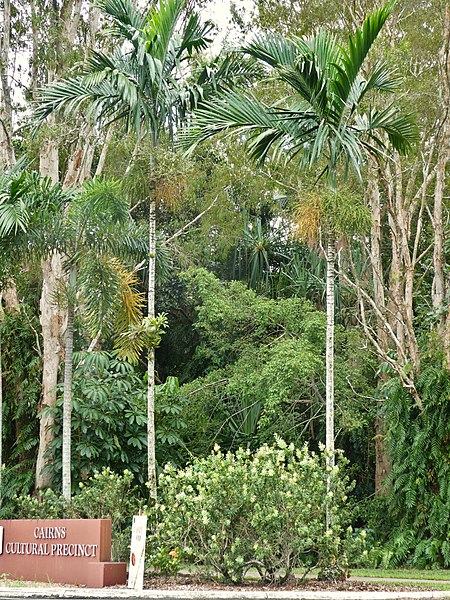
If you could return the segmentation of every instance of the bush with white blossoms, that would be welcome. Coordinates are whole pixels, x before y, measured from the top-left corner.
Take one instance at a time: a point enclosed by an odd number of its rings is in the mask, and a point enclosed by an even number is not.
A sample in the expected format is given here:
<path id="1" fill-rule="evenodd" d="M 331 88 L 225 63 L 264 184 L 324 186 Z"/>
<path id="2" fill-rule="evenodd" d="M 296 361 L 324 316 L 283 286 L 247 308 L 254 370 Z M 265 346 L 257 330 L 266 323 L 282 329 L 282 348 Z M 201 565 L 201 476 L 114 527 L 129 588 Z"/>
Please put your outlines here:
<path id="1" fill-rule="evenodd" d="M 336 573 L 336 567 L 345 561 L 342 541 L 344 508 L 349 487 L 348 479 L 340 473 L 343 459 L 338 457 L 338 465 L 327 473 L 324 451 L 319 455 L 309 451 L 305 445 L 300 450 L 278 438 L 273 446 L 264 445 L 254 453 L 241 449 L 234 453 L 222 453 L 218 447 L 206 458 L 197 459 L 189 466 L 179 471 L 168 464 L 159 480 L 159 503 L 153 508 L 153 533 L 149 542 L 149 554 L 154 566 L 163 570 L 168 564 L 172 573 L 177 567 L 174 558 L 181 563 L 200 564 L 213 570 L 229 582 L 240 582 L 249 568 L 256 568 L 264 580 L 281 583 L 287 579 L 294 568 L 303 568 L 305 573 L 316 565 Z M 326 528 L 326 514 L 328 508 L 331 526 Z M 327 489 L 327 474 L 332 482 Z"/>

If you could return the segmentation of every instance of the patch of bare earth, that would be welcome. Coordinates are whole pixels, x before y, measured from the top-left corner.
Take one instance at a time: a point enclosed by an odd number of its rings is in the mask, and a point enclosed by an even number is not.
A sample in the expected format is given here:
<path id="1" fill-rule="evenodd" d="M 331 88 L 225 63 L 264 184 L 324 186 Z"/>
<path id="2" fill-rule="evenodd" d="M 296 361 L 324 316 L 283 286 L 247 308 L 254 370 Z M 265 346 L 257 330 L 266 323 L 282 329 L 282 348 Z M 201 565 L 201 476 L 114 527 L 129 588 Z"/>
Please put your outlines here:
<path id="1" fill-rule="evenodd" d="M 303 581 L 297 578 L 293 577 L 281 586 L 266 583 L 256 580 L 249 580 L 237 585 L 228 585 L 223 582 L 212 579 L 208 579 L 203 576 L 179 574 L 172 577 L 156 575 L 146 578 L 143 589 L 186 590 L 201 590 L 205 591 L 214 590 L 267 591 L 279 590 L 292 591 L 323 591 L 333 590 L 338 591 L 417 591 L 419 587 L 409 584 L 401 585 L 394 585 L 353 581 L 340 581 L 335 583 L 308 579 Z M 432 590 L 432 587 L 426 589 Z"/>

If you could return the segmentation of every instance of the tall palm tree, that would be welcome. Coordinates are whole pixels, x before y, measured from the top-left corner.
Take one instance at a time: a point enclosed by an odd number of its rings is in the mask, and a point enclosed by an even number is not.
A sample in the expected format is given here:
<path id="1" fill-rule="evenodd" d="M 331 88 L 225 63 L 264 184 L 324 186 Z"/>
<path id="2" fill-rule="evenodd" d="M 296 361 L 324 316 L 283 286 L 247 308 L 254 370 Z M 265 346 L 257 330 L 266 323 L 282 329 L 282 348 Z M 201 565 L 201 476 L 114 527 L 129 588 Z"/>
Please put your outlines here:
<path id="1" fill-rule="evenodd" d="M 124 199 L 118 182 L 95 179 L 86 183 L 77 193 L 65 190 L 57 183 L 54 187 L 49 180 L 24 171 L 10 181 L 8 187 L 3 189 L 0 177 L 0 246 L 3 258 L 10 254 L 12 261 L 40 259 L 58 249 L 64 258 L 64 267 L 67 273 L 67 284 L 52 301 L 64 303 L 67 315 L 64 370 L 62 467 L 63 495 L 68 500 L 71 496 L 71 423 L 72 401 L 72 358 L 75 310 L 81 299 L 84 319 L 93 336 L 107 331 L 116 333 L 120 343 L 120 336 L 130 325 L 137 325 L 142 319 L 140 295 L 133 291 L 137 281 L 126 267 L 138 261 L 148 252 L 144 231 L 130 218 L 128 203 Z M 127 350 L 136 351 L 136 343 Z"/>
<path id="2" fill-rule="evenodd" d="M 296 160 L 300 167 L 310 169 L 319 164 L 330 188 L 333 192 L 341 180 L 346 178 L 351 167 L 359 178 L 366 153 L 380 154 L 389 146 L 404 154 L 416 138 L 416 128 L 408 115 L 402 115 L 394 101 L 380 110 L 370 103 L 373 92 L 392 92 L 398 87 L 398 81 L 385 63 L 380 61 L 369 67 L 366 58 L 384 24 L 392 12 L 394 1 L 368 15 L 362 27 L 349 37 L 347 45 L 340 45 L 334 36 L 322 30 L 310 37 L 285 38 L 275 35 L 260 36 L 243 51 L 265 64 L 270 70 L 271 81 L 277 81 L 285 88 L 290 88 L 287 97 L 270 106 L 259 101 L 252 95 L 231 90 L 212 102 L 202 104 L 184 138 L 184 143 L 190 150 L 203 141 L 219 133 L 234 133 L 245 140 L 251 156 L 259 162 L 269 157 L 273 160 Z M 334 290 L 336 247 L 333 232 L 329 230 L 326 250 L 327 272 L 326 298 L 327 318 L 326 362 L 326 447 L 330 466 L 334 465 Z"/>
<path id="3" fill-rule="evenodd" d="M 101 125 L 117 120 L 124 121 L 126 129 L 139 135 L 149 135 L 153 149 L 157 148 L 162 132 L 173 130 L 177 122 L 185 113 L 189 99 L 195 100 L 200 95 L 199 87 L 192 96 L 184 85 L 189 60 L 195 52 L 204 50 L 209 42 L 207 35 L 211 28 L 209 23 L 201 24 L 199 16 L 193 13 L 186 21 L 183 14 L 185 0 L 161 0 L 146 13 L 140 12 L 130 0 L 100 0 L 100 7 L 113 24 L 113 32 L 117 40 L 117 48 L 110 54 L 92 52 L 88 60 L 86 69 L 77 77 L 54 83 L 42 90 L 41 101 L 36 113 L 37 119 L 42 120 L 55 111 L 76 112 L 85 109 L 87 115 Z M 155 432 L 154 425 L 154 348 L 148 348 L 148 390 L 147 394 L 148 446 L 148 477 L 150 496 L 156 498 Z M 156 181 L 150 174 L 149 213 L 148 319 L 155 319 L 155 264 L 156 242 Z M 154 152 L 150 158 L 150 172 L 156 167 Z"/>
<path id="4" fill-rule="evenodd" d="M 93 337 L 97 338 L 104 332 L 113 332 L 120 336 L 128 326 L 135 326 L 142 321 L 142 297 L 132 289 L 138 283 L 136 278 L 130 277 L 130 273 L 123 261 L 132 262 L 135 256 L 137 261 L 147 250 L 141 231 L 131 218 L 128 204 L 124 199 L 118 182 L 95 179 L 86 183 L 73 197 L 68 209 L 63 215 L 61 249 L 65 258 L 65 267 L 67 271 L 67 286 L 62 295 L 67 309 L 67 321 L 65 339 L 63 406 L 62 481 L 63 498 L 69 500 L 71 496 L 71 429 L 74 317 L 77 305 L 82 304 L 84 317 Z"/>

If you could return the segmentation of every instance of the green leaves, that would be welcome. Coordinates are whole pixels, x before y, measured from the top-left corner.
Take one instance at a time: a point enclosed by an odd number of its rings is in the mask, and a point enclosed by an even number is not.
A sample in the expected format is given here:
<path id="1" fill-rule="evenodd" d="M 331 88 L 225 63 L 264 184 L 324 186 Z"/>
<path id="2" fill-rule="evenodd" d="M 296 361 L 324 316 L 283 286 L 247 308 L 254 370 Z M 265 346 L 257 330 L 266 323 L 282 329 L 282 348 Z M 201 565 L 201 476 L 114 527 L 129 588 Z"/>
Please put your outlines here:
<path id="1" fill-rule="evenodd" d="M 177 113 L 184 118 L 186 94 L 190 93 L 182 63 L 194 53 L 204 50 L 209 42 L 210 23 L 201 24 L 199 16 L 193 13 L 185 24 L 180 24 L 185 0 L 161 0 L 153 5 L 148 13 L 138 12 L 130 0 L 101 0 L 98 5 L 113 22 L 112 34 L 118 39 L 115 50 L 109 54 L 92 51 L 88 59 L 87 66 L 78 76 L 54 83 L 42 89 L 38 105 L 34 114 L 39 124 L 55 111 L 74 113 L 84 110 L 86 117 L 102 125 L 119 120 L 123 122 L 127 131 L 135 131 L 139 136 L 144 132 L 150 133 L 154 144 L 162 131 L 166 129 L 168 116 L 172 117 Z"/>
<path id="2" fill-rule="evenodd" d="M 379 34 L 384 24 L 390 15 L 394 5 L 394 1 L 390 0 L 385 6 L 375 11 L 366 18 L 364 22 L 361 30 L 356 30 L 354 36 L 349 36 L 347 49 L 341 48 L 340 64 L 343 68 L 338 71 L 338 75 L 335 80 L 335 87 L 338 92 L 339 100 L 345 105 L 349 98 L 365 60 L 372 46 Z"/>
<path id="3" fill-rule="evenodd" d="M 140 352 L 144 349 L 153 349 L 159 346 L 163 334 L 168 325 L 167 317 L 164 313 L 153 318 L 145 316 L 140 324 L 132 323 L 128 329 L 122 332 L 117 339 L 116 346 L 117 354 L 122 358 L 134 362 L 138 360 Z"/>
<path id="4" fill-rule="evenodd" d="M 196 459 L 184 469 L 178 470 L 168 464 L 160 477 L 161 500 L 153 512 L 155 526 L 149 546 L 150 559 L 155 566 L 167 566 L 162 557 L 177 548 L 176 555 L 180 562 L 200 563 L 221 575 L 228 582 L 238 583 L 242 581 L 248 569 L 256 564 L 261 578 L 270 583 L 284 583 L 294 568 L 308 571 L 308 558 L 312 552 L 320 560 L 323 566 L 346 561 L 341 542 L 341 525 L 348 483 L 337 467 L 333 470 L 331 481 L 332 490 L 327 491 L 327 478 L 323 457 L 308 451 L 306 447 L 297 449 L 277 437 L 273 445 L 264 445 L 253 453 L 240 448 L 236 453 L 222 453 L 218 447 L 206 458 Z M 326 531 L 325 512 L 327 506 L 333 514 L 333 531 Z"/>
<path id="5" fill-rule="evenodd" d="M 340 46 L 333 36 L 322 30 L 310 37 L 286 39 L 275 35 L 258 36 L 254 42 L 244 47 L 244 52 L 271 68 L 271 77 L 291 87 L 293 95 L 267 107 L 252 96 L 236 92 L 225 92 L 213 103 L 203 103 L 197 112 L 190 128 L 183 136 L 183 144 L 191 149 L 212 136 L 221 133 L 238 135 L 247 145 L 251 156 L 261 162 L 270 156 L 276 162 L 284 157 L 290 160 L 299 160 L 300 164 L 310 169 L 319 162 L 325 162 L 324 173 L 328 173 L 330 187 L 336 188 L 336 174 L 340 164 L 344 164 L 344 178 L 350 168 L 360 177 L 365 154 L 378 152 L 385 147 L 384 136 L 398 152 L 407 152 L 417 138 L 417 131 L 409 115 L 403 115 L 394 104 L 380 111 L 372 109 L 364 113 L 362 103 L 371 92 L 390 92 L 396 89 L 398 80 L 384 62 L 378 62 L 367 74 L 363 73 L 366 58 L 382 28 L 392 11 L 393 1 L 366 17 L 362 28 L 349 38 L 347 47 Z"/>
<path id="6" fill-rule="evenodd" d="M 144 26 L 145 20 L 142 14 L 138 11 L 133 3 L 127 0 L 97 0 L 96 4 L 105 14 L 113 19 L 114 26 L 113 31 L 120 37 L 124 37 L 133 42 L 136 36 L 135 33 L 141 30 Z"/>
<path id="7" fill-rule="evenodd" d="M 251 43 L 243 48 L 244 52 L 272 67 L 280 67 L 284 66 L 289 67 L 295 63 L 299 53 L 294 41 L 281 38 L 280 36 L 270 35 L 264 36 L 260 35 L 255 37 Z"/>
<path id="8" fill-rule="evenodd" d="M 3 184 L 0 190 L 0 236 L 5 236 L 12 232 L 16 234 L 18 230 L 26 231 L 30 216 L 25 199 L 31 183 L 26 181 L 26 174 L 22 173 L 18 178 L 12 179 L 10 181 L 6 178 L 1 183 Z"/>
<path id="9" fill-rule="evenodd" d="M 423 400 L 423 410 L 419 412 L 411 399 L 401 386 L 399 380 L 393 379 L 384 386 L 383 393 L 386 397 L 385 416 L 388 447 L 392 461 L 392 472 L 387 483 L 391 485 L 388 497 L 389 514 L 394 525 L 386 544 L 385 563 L 395 565 L 407 562 L 414 567 L 425 568 L 448 567 L 450 563 L 448 543 L 450 533 L 448 514 L 450 510 L 448 444 L 450 430 L 448 416 L 448 400 L 450 392 L 450 378 L 448 370 L 441 367 L 438 360 L 424 364 L 417 382 L 419 392 Z"/>

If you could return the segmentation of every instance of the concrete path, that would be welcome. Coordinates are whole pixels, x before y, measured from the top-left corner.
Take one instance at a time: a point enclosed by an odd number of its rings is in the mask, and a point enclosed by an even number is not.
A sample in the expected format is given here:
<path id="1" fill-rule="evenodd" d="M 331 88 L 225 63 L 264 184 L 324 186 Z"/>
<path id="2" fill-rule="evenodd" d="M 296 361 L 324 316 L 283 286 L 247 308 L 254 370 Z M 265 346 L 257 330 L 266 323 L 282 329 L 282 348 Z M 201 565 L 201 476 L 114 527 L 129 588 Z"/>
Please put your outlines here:
<path id="1" fill-rule="evenodd" d="M 450 598 L 450 591 L 383 592 L 363 592 L 359 591 L 351 592 L 323 591 L 244 591 L 235 590 L 217 591 L 175 590 L 154 590 L 134 591 L 123 588 L 101 589 L 73 588 L 60 588 L 0 587 L 0 600 L 32 599 L 43 600 L 67 599 L 74 600 L 120 600 L 124 599 L 141 600 L 393 600 L 400 599 L 404 600 Z"/>

